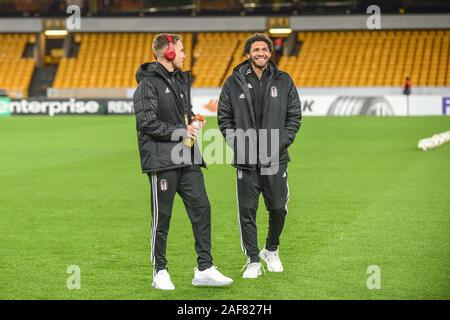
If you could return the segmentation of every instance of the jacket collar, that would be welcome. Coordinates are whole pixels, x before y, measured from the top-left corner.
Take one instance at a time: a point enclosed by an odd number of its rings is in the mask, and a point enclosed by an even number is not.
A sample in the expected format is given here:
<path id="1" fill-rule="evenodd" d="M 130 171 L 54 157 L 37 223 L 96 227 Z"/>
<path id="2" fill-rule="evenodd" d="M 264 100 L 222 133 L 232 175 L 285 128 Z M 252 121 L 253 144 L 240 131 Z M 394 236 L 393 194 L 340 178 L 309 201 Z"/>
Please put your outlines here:
<path id="1" fill-rule="evenodd" d="M 170 74 L 161 64 L 156 62 L 146 63 L 141 65 L 136 74 L 136 80 L 139 84 L 144 78 L 152 76 L 160 76 L 164 78 L 169 78 Z M 191 71 L 182 71 L 176 70 L 173 72 L 173 76 L 182 81 L 190 82 L 191 76 Z"/>
<path id="2" fill-rule="evenodd" d="M 237 65 L 233 70 L 233 74 L 234 74 L 240 77 L 244 76 L 252 71 L 251 68 L 251 64 L 249 60 L 248 59 Z M 271 77 L 276 76 L 280 73 L 280 72 L 276 65 L 271 61 L 269 61 L 267 68 L 269 68 L 270 75 Z"/>

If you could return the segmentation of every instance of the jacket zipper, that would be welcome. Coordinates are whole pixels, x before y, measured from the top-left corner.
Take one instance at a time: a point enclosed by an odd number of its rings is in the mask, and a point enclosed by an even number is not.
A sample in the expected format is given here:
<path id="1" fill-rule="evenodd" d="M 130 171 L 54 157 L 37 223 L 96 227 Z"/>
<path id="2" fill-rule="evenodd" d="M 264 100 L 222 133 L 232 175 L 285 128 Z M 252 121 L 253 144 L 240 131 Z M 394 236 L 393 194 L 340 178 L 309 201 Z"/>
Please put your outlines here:
<path id="1" fill-rule="evenodd" d="M 169 85 L 173 92 L 176 100 L 180 103 L 181 103 L 182 111 L 181 113 L 184 114 L 185 117 L 187 117 L 187 112 L 185 104 L 183 102 L 180 97 L 176 94 L 176 90 L 174 89 L 174 85 L 171 81 L 175 82 L 175 80 L 173 76 L 171 77 L 172 79 L 166 77 L 160 73 L 159 73 L 168 85 Z M 178 86 L 180 87 L 179 84 Z M 182 92 L 181 88 L 180 89 Z M 180 109 L 179 107 L 178 109 Z"/>

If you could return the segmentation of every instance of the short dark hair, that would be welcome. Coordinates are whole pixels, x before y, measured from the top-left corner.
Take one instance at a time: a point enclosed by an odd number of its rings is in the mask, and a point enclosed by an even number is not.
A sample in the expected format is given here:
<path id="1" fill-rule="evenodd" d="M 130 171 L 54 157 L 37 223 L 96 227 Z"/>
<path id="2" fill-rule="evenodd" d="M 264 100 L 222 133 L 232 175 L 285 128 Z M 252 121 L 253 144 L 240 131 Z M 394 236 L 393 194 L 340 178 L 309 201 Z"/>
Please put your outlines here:
<path id="1" fill-rule="evenodd" d="M 266 35 L 265 34 L 255 33 L 249 38 L 247 40 L 244 47 L 244 54 L 249 54 L 250 52 L 251 46 L 254 42 L 261 41 L 265 42 L 268 46 L 269 47 L 269 51 L 272 52 L 273 50 L 273 43 L 271 39 Z"/>
<path id="2" fill-rule="evenodd" d="M 163 49 L 165 49 L 169 44 L 169 42 L 166 34 L 165 33 L 156 35 L 154 39 L 153 38 L 152 49 L 153 51 L 156 56 L 161 57 L 163 56 Z M 178 34 L 169 34 L 171 35 L 173 44 L 174 44 L 178 41 L 181 41 L 182 37 Z"/>

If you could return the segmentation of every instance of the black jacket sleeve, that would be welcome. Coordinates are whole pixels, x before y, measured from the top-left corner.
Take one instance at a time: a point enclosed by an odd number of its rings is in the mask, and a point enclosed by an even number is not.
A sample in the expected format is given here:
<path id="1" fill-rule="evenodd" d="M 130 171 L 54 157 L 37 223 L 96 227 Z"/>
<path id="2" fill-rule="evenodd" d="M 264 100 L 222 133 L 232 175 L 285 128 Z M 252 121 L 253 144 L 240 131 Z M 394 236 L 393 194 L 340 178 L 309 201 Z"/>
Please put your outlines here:
<path id="1" fill-rule="evenodd" d="M 135 100 L 134 105 L 138 129 L 139 129 L 144 133 L 159 141 L 171 141 L 171 134 L 177 129 L 186 129 L 185 124 L 175 124 L 159 120 L 158 115 L 159 106 L 158 105 L 158 98 L 156 89 L 149 80 L 145 79 L 139 84 L 138 91 L 135 95 L 134 100 Z"/>
<path id="2" fill-rule="evenodd" d="M 294 83 L 289 76 L 289 86 L 290 86 L 288 99 L 288 103 L 285 124 L 285 130 L 288 136 L 288 142 L 287 146 L 291 145 L 294 141 L 296 134 L 300 128 L 302 115 L 300 99 L 298 93 L 297 89 Z"/>
<path id="3" fill-rule="evenodd" d="M 229 87 L 229 80 L 227 80 L 224 85 L 221 92 L 219 99 L 217 116 L 218 122 L 219 127 L 223 136 L 226 137 L 227 130 L 232 130 L 233 132 L 236 128 L 232 103 Z"/>

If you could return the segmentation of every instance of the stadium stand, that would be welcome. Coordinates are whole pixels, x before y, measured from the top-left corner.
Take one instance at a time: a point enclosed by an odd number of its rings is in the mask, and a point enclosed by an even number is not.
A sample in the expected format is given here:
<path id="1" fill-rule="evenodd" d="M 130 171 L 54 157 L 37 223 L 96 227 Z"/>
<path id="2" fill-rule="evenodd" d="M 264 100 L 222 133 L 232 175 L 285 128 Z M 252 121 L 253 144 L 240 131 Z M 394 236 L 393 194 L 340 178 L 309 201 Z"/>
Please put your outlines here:
<path id="1" fill-rule="evenodd" d="M 28 97 L 28 90 L 33 74 L 35 66 L 35 62 L 33 58 L 23 58 L 24 51 L 28 43 L 35 43 L 36 40 L 34 35 L 26 34 L 0 34 L 0 89 L 3 89 L 9 96 L 18 97 Z"/>
<path id="2" fill-rule="evenodd" d="M 410 77 L 414 86 L 450 86 L 450 30 L 397 30 L 395 31 L 310 31 L 297 33 L 297 39 L 300 45 L 293 56 L 282 56 L 279 63 L 279 68 L 290 73 L 298 87 L 401 86 L 406 76 Z M 61 59 L 52 87 L 56 89 L 101 88 L 135 88 L 135 72 L 138 65 L 146 61 L 152 61 L 151 44 L 155 33 L 82 33 L 74 35 L 74 41 L 79 47 L 78 55 L 71 57 L 65 57 Z M 189 33 L 182 33 L 186 53 L 185 70 L 192 70 L 194 78 L 194 87 L 219 87 L 237 64 L 245 58 L 242 53 L 245 41 L 253 32 L 201 32 L 197 34 Z M 29 34 L 0 34 L 0 88 L 10 96 L 26 98 L 35 67 L 35 59 L 23 57 L 27 43 L 36 43 L 36 36 Z"/>
<path id="3" fill-rule="evenodd" d="M 287 71 L 291 74 L 297 86 L 309 87 L 328 86 L 400 86 L 404 80 L 405 76 L 410 76 L 414 86 L 450 86 L 450 63 L 449 54 L 450 30 L 429 30 L 427 31 L 360 31 L 302 32 L 298 34 L 298 39 L 301 43 L 301 49 L 296 56 L 282 57 L 279 64 L 280 69 Z"/>
<path id="4" fill-rule="evenodd" d="M 302 87 L 344 86 L 401 86 L 406 76 L 410 76 L 415 86 L 450 86 L 450 65 L 449 52 L 450 30 L 429 30 L 427 31 L 345 31 L 303 32 L 298 33 L 298 41 L 302 44 L 296 55 L 280 57 L 279 68 L 291 74 L 297 86 Z M 76 36 L 76 42 L 80 43 L 80 51 L 77 58 L 62 58 L 54 84 L 54 88 L 95 88 L 134 87 L 134 73 L 137 65 L 151 58 L 150 45 L 154 35 L 142 33 L 136 34 L 80 34 Z M 244 59 L 242 52 L 245 40 L 251 33 L 247 32 L 199 32 L 194 46 L 194 36 L 191 32 L 183 34 L 186 55 L 185 69 L 189 70 L 193 64 L 194 87 L 219 87 L 236 65 Z"/>
<path id="5" fill-rule="evenodd" d="M 244 58 L 242 53 L 245 41 L 252 33 L 240 32 L 207 32 L 203 33 L 199 33 L 196 45 L 194 49 L 194 53 L 195 63 L 192 71 L 195 78 L 194 87 L 217 87 L 221 85 L 226 77 L 231 73 L 234 66 L 241 62 Z"/>
<path id="6" fill-rule="evenodd" d="M 157 34 L 145 33 L 88 33 L 86 34 L 77 34 L 74 41 L 80 45 L 80 49 L 77 57 L 71 58 L 63 58 L 60 63 L 53 86 L 55 88 L 117 88 L 132 87 L 136 86 L 135 73 L 139 64 L 149 61 L 154 61 L 151 49 L 152 38 Z M 188 71 L 191 68 L 192 54 L 192 33 L 182 33 L 186 56 L 185 67 Z"/>

